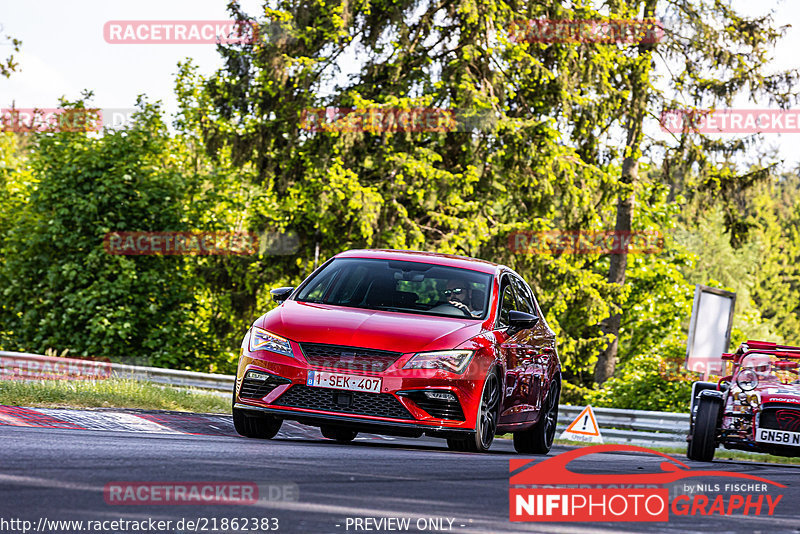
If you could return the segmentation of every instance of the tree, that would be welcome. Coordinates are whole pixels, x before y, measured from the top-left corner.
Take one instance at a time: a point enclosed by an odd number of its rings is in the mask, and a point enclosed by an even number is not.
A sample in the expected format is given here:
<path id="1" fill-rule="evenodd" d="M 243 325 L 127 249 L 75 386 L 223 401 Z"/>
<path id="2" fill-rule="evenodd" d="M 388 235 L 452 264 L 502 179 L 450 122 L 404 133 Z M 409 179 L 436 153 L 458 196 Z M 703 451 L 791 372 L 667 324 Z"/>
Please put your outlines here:
<path id="1" fill-rule="evenodd" d="M 749 241 L 735 250 L 745 252 L 756 248 L 757 256 L 753 263 L 751 276 L 739 278 L 750 282 L 748 295 L 753 301 L 753 313 L 758 312 L 769 332 L 777 340 L 781 340 L 788 344 L 798 344 L 800 340 L 800 255 L 800 179 L 796 172 L 783 172 L 769 183 L 759 186 L 749 200 L 750 209 L 746 215 L 746 224 L 751 228 Z"/>
<path id="2" fill-rule="evenodd" d="M 31 184 L 27 202 L 14 205 L 20 210 L 13 218 L 0 248 L 0 284 L 3 306 L 0 310 L 0 322 L 6 332 L 4 348 L 43 353 L 47 348 L 68 349 L 75 355 L 111 358 L 116 361 L 170 366 L 175 368 L 196 367 L 203 349 L 191 324 L 193 306 L 192 285 L 184 258 L 174 257 L 110 255 L 104 250 L 103 241 L 108 232 L 182 230 L 185 225 L 182 198 L 187 184 L 173 159 L 171 142 L 156 106 L 143 103 L 132 127 L 118 131 L 107 131 L 100 137 L 81 132 L 67 132 L 32 134 L 30 156 Z M 61 103 L 68 109 L 85 109 L 85 100 Z"/>
<path id="3" fill-rule="evenodd" d="M 726 2 L 699 0 L 645 0 L 635 2 L 611 2 L 609 6 L 612 16 L 642 13 L 646 18 L 651 17 L 663 6 L 668 18 L 680 22 L 673 27 L 665 27 L 665 39 L 656 46 L 645 42 L 639 45 L 630 64 L 631 97 L 624 114 L 626 138 L 620 196 L 618 201 L 616 229 L 625 231 L 631 228 L 639 158 L 656 147 L 662 149 L 664 180 L 676 187 L 676 176 L 696 176 L 700 190 L 722 200 L 727 207 L 727 224 L 734 242 L 741 239 L 743 228 L 736 207 L 742 191 L 768 175 L 768 168 L 749 169 L 745 175 L 736 174 L 731 159 L 749 145 L 739 139 L 729 142 L 710 139 L 688 127 L 673 139 L 674 143 L 648 141 L 642 135 L 645 116 L 661 116 L 661 111 L 680 109 L 694 110 L 731 104 L 735 96 L 744 93 L 751 97 L 766 96 L 771 101 L 785 106 L 791 100 L 791 88 L 798 75 L 796 71 L 767 75 L 768 54 L 786 28 L 775 29 L 769 16 L 747 18 L 738 14 Z M 620 318 L 618 310 L 605 321 L 604 331 L 614 339 L 599 356 L 595 370 L 595 380 L 599 385 L 613 375 L 617 358 Z M 624 285 L 626 255 L 614 255 L 609 272 L 609 281 Z M 656 56 L 664 62 L 664 83 L 674 96 L 661 89 L 661 79 L 652 66 Z"/>
<path id="4" fill-rule="evenodd" d="M 248 228 L 258 230 L 268 223 L 297 230 L 304 244 L 295 264 L 262 257 L 250 270 L 253 303 L 274 278 L 297 280 L 307 272 L 317 245 L 324 257 L 350 247 L 414 248 L 471 255 L 508 263 L 532 280 L 562 341 L 562 351 L 572 373 L 584 373 L 604 340 L 596 325 L 608 312 L 609 284 L 591 268 L 596 258 L 562 255 L 519 255 L 508 249 L 508 234 L 517 231 L 600 229 L 609 180 L 588 124 L 592 117 L 612 117 L 620 101 L 598 96 L 612 82 L 607 75 L 614 63 L 602 46 L 583 51 L 570 44 L 553 45 L 509 41 L 506 31 L 519 18 L 569 14 L 557 2 L 547 6 L 476 2 L 460 5 L 408 1 L 399 3 L 323 3 L 302 6 L 287 2 L 265 9 L 268 20 L 259 21 L 265 38 L 251 47 L 237 45 L 220 48 L 226 67 L 203 80 L 189 75 L 191 67 L 185 65 L 178 93 L 186 96 L 183 127 L 197 133 L 216 162 L 228 157 L 265 199 L 247 209 Z M 456 111 L 457 117 L 485 118 L 477 126 L 461 121 L 455 131 L 309 131 L 302 128 L 303 111 L 327 106 L 385 110 L 430 108 Z M 364 60 L 359 74 L 333 88 L 334 60 L 350 47 Z M 580 123 L 565 130 L 552 117 L 580 116 Z M 237 20 L 248 17 L 234 4 L 230 12 Z M 591 10 L 581 9 L 582 16 L 594 16 Z"/>

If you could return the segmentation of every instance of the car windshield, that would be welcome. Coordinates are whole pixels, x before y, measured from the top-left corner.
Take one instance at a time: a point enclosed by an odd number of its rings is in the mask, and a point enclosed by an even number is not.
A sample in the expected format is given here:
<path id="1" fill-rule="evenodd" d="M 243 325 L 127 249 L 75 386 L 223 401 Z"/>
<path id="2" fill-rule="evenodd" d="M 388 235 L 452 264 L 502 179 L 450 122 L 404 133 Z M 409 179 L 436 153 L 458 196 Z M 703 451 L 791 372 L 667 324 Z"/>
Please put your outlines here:
<path id="1" fill-rule="evenodd" d="M 475 319 L 483 319 L 487 314 L 492 275 L 470 270 L 425 263 L 382 259 L 336 258 L 302 287 L 296 300 L 300 301 L 378 310 Z"/>
<path id="2" fill-rule="evenodd" d="M 750 353 L 742 359 L 739 370 L 740 373 L 745 370 L 751 370 L 755 372 L 759 382 L 768 383 L 777 383 L 788 384 L 796 382 L 799 378 L 798 374 L 800 363 L 795 359 L 778 358 L 774 355 L 766 353 Z"/>

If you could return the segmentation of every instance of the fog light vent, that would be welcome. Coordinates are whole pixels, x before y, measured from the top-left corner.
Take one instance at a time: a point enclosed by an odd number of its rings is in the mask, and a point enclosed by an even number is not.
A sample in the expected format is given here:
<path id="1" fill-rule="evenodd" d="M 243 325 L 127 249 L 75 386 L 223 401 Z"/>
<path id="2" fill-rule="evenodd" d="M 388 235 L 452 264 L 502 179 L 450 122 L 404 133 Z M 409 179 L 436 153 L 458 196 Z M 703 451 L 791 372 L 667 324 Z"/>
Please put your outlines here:
<path id="1" fill-rule="evenodd" d="M 414 402 L 420 408 L 435 418 L 460 421 L 465 421 L 463 410 L 455 394 L 446 390 L 411 390 L 397 392 L 397 395 L 408 398 Z"/>

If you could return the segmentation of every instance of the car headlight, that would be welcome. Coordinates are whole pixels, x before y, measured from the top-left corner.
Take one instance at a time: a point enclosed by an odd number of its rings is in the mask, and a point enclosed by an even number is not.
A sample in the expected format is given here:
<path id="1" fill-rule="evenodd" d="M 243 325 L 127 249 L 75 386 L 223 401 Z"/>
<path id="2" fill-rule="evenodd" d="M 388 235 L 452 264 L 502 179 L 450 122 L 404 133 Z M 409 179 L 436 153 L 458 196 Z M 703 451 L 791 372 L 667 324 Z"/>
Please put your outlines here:
<path id="1" fill-rule="evenodd" d="M 250 334 L 249 349 L 251 353 L 257 350 L 266 350 L 289 356 L 293 356 L 293 354 L 290 343 L 285 339 L 261 328 L 253 326 Z"/>
<path id="2" fill-rule="evenodd" d="M 451 350 L 447 351 L 440 351 L 415 354 L 403 367 L 403 369 L 440 369 L 456 373 L 461 373 L 465 370 L 473 355 L 474 351 L 468 350 Z"/>
<path id="3" fill-rule="evenodd" d="M 751 369 L 744 369 L 738 373 L 736 381 L 739 388 L 746 392 L 752 390 L 756 388 L 759 382 L 756 372 Z"/>

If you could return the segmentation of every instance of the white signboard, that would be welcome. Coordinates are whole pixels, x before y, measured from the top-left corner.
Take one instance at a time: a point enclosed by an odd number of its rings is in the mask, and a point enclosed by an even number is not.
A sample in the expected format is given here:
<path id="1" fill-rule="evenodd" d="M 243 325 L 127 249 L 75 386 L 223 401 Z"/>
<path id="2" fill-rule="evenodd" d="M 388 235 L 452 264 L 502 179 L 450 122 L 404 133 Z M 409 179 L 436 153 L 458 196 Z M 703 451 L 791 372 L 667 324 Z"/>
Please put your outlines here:
<path id="1" fill-rule="evenodd" d="M 686 368 L 691 371 L 702 372 L 706 378 L 710 375 L 719 375 L 724 371 L 725 363 L 720 357 L 728 350 L 735 304 L 735 293 L 697 284 L 695 290 L 693 308 L 688 335 L 686 359 Z"/>

